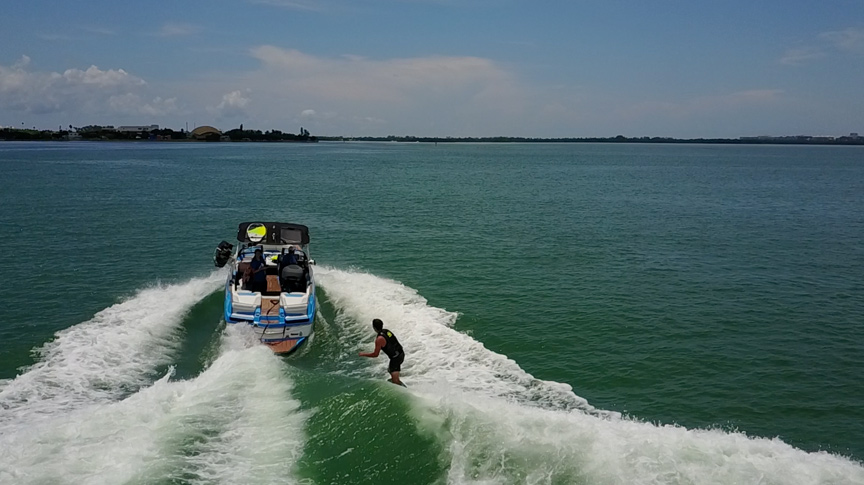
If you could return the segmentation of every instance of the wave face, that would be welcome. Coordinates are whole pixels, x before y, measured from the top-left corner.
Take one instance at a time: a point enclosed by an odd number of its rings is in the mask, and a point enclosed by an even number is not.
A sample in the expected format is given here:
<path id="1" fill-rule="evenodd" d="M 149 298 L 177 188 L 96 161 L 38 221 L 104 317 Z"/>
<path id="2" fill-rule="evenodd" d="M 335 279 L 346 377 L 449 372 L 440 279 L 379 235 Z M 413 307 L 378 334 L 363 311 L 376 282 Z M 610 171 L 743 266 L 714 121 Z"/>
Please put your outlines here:
<path id="1" fill-rule="evenodd" d="M 402 374 L 408 385 L 420 431 L 435 434 L 447 451 L 448 484 L 573 483 L 647 484 L 654 483 L 717 483 L 805 484 L 864 483 L 864 467 L 848 459 L 822 452 L 812 454 L 795 448 L 777 439 L 758 438 L 721 430 L 688 429 L 678 426 L 660 426 L 596 409 L 574 393 L 569 385 L 536 379 L 505 356 L 493 352 L 469 336 L 452 328 L 459 314 L 430 306 L 416 291 L 399 283 L 363 272 L 321 267 L 315 276 L 339 313 L 337 322 L 345 328 L 343 345 L 352 351 L 368 349 L 373 338 L 371 319 L 380 317 L 406 347 L 406 359 Z M 365 377 L 384 379 L 387 361 L 384 357 L 357 371 Z"/>
<path id="2" fill-rule="evenodd" d="M 306 418 L 292 394 L 293 381 L 288 367 L 267 348 L 259 345 L 246 328 L 227 327 L 213 362 L 193 380 L 171 381 L 172 370 L 158 378 L 157 369 L 170 363 L 181 342 L 183 317 L 190 308 L 220 285 L 225 275 L 218 273 L 182 284 L 145 289 L 133 297 L 98 313 L 93 319 L 59 332 L 56 339 L 39 350 L 42 360 L 17 377 L 4 383 L 0 395 L 0 483 L 66 483 L 89 484 L 118 483 L 293 483 L 292 470 L 304 443 L 303 424 Z"/>

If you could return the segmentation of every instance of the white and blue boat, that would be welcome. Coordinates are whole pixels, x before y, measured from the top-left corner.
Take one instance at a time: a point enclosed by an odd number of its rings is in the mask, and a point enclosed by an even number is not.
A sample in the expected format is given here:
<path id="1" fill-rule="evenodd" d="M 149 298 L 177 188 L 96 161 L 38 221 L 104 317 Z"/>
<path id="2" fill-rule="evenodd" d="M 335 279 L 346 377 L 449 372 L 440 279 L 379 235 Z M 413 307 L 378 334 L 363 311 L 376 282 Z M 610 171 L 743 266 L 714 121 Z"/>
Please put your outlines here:
<path id="1" fill-rule="evenodd" d="M 315 285 L 313 272 L 314 260 L 309 258 L 309 230 L 305 225 L 277 222 L 246 222 L 239 224 L 237 238 L 239 243 L 236 247 L 224 240 L 217 247 L 214 261 L 217 267 L 229 266 L 231 270 L 225 285 L 224 317 L 228 324 L 247 324 L 260 334 L 260 340 L 278 354 L 286 354 L 295 350 L 313 335 L 313 326 L 316 309 Z M 251 264 L 256 250 L 262 250 L 266 275 L 266 285 L 261 281 L 254 284 L 251 272 Z"/>

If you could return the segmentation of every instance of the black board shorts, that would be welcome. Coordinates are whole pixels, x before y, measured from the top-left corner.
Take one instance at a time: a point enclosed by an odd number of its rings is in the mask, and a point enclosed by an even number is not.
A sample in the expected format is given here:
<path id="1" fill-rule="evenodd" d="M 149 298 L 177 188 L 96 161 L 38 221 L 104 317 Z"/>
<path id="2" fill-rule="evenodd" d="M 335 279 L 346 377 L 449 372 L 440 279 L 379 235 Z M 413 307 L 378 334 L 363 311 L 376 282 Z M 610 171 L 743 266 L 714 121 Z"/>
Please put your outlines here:
<path id="1" fill-rule="evenodd" d="M 392 373 L 401 371 L 401 364 L 403 363 L 405 355 L 404 352 L 395 357 L 390 359 L 388 368 L 388 372 Z"/>

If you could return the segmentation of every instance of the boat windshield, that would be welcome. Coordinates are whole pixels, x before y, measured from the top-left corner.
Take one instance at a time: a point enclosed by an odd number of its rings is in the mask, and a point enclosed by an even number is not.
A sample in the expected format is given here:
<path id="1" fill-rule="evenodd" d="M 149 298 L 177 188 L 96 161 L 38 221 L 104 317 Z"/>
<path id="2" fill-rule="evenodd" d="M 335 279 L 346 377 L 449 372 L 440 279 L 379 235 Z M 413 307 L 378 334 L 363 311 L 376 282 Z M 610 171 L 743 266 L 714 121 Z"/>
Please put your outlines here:
<path id="1" fill-rule="evenodd" d="M 238 252 L 237 259 L 238 262 L 251 261 L 254 256 L 254 252 L 259 249 L 263 249 L 263 256 L 265 261 L 272 264 L 278 263 L 278 257 L 284 253 L 287 254 L 288 250 L 287 247 L 251 246 L 241 248 Z M 295 253 L 300 261 L 307 259 L 307 255 L 303 247 L 295 247 Z"/>

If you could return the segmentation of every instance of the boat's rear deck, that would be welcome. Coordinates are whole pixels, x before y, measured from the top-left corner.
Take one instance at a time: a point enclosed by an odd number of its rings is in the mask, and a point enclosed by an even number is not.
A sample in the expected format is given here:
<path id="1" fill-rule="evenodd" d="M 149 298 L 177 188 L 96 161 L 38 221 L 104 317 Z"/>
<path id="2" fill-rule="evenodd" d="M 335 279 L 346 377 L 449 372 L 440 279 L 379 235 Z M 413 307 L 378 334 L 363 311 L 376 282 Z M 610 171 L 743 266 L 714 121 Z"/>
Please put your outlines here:
<path id="1" fill-rule="evenodd" d="M 279 316 L 280 302 L 279 297 L 262 296 L 261 303 L 261 316 Z"/>

